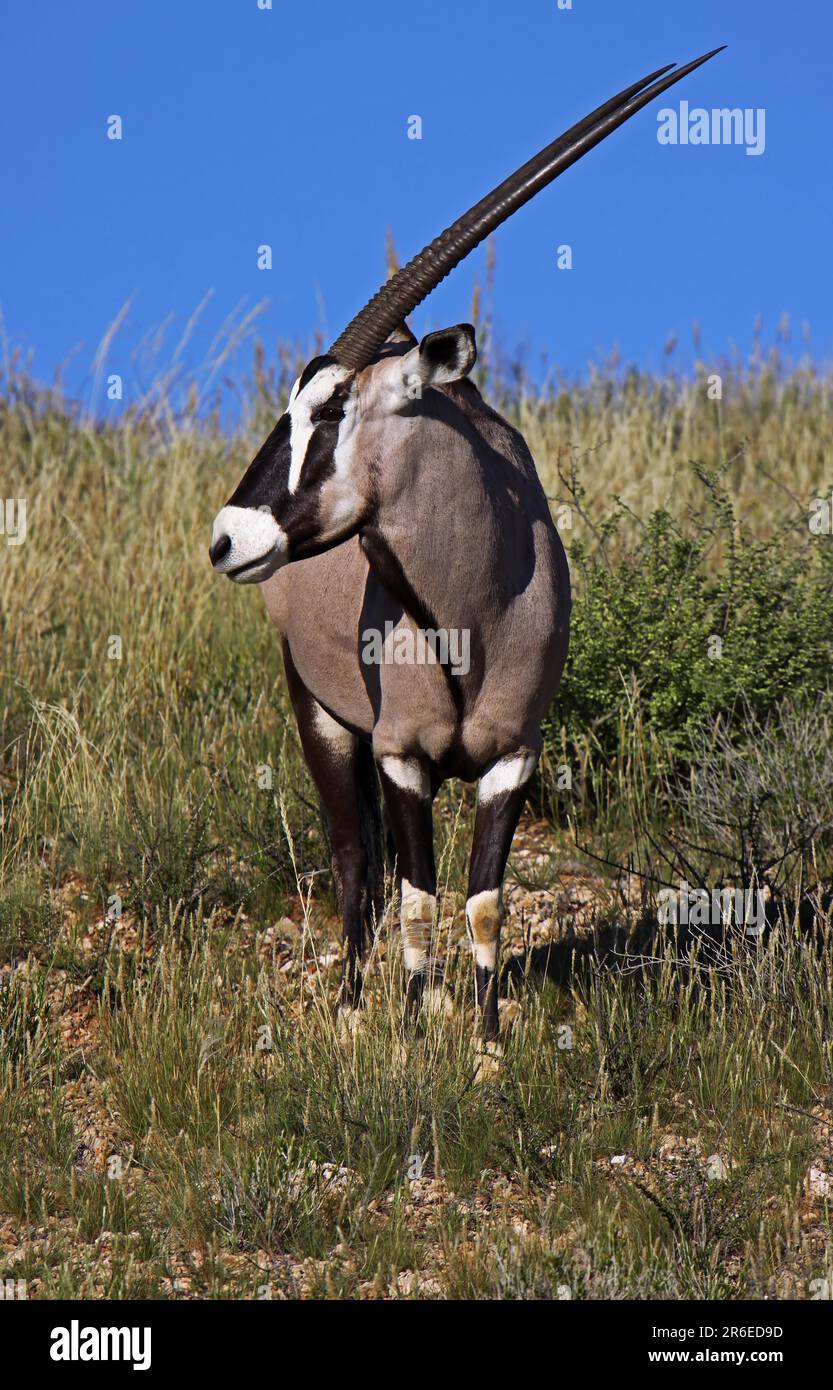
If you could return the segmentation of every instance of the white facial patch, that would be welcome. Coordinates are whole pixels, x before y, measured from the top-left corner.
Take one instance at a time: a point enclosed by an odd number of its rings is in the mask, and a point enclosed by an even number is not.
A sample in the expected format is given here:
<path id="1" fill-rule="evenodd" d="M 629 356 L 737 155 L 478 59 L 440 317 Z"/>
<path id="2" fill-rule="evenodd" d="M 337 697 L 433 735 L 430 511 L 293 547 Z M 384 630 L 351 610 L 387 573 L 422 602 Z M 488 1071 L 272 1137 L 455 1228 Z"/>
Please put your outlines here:
<path id="1" fill-rule="evenodd" d="M 501 890 L 498 888 L 485 890 L 474 895 L 466 901 L 466 913 L 467 930 L 471 941 L 476 964 L 491 971 L 496 970 L 500 929 L 503 918 Z"/>
<path id="2" fill-rule="evenodd" d="M 502 794 L 522 787 L 531 777 L 538 760 L 537 754 L 529 751 L 524 751 L 495 762 L 480 779 L 478 789 L 478 799 L 480 803 L 488 802 Z"/>
<path id="3" fill-rule="evenodd" d="M 434 895 L 413 886 L 407 879 L 402 878 L 400 922 L 405 966 L 408 972 L 424 969 L 429 962 L 431 935 L 436 901 Z"/>
<path id="4" fill-rule="evenodd" d="M 212 547 L 225 538 L 230 541 L 229 550 L 215 563 L 214 568 L 241 583 L 262 581 L 288 560 L 288 545 L 286 535 L 268 508 L 224 506 L 216 516 L 212 533 Z M 239 575 L 235 572 L 245 567 L 244 572 Z"/>
<path id="5" fill-rule="evenodd" d="M 297 381 L 293 388 L 287 409 L 291 421 L 290 444 L 291 454 L 288 484 L 289 494 L 294 494 L 300 485 L 302 471 L 308 447 L 317 426 L 310 418 L 315 410 L 330 400 L 337 385 L 347 379 L 351 372 L 346 368 L 336 363 L 321 368 L 301 391 Z M 344 408 L 349 409 L 349 401 Z"/>
<path id="6" fill-rule="evenodd" d="M 353 752 L 356 737 L 347 729 L 339 723 L 320 705 L 316 701 L 315 714 L 315 724 L 316 730 L 320 735 L 329 744 L 333 751 L 342 756 L 346 756 Z"/>
<path id="7" fill-rule="evenodd" d="M 426 800 L 430 795 L 430 782 L 427 770 L 417 759 L 405 759 L 393 756 L 382 756 L 381 761 L 382 769 L 391 781 L 401 789 L 412 793 Z"/>

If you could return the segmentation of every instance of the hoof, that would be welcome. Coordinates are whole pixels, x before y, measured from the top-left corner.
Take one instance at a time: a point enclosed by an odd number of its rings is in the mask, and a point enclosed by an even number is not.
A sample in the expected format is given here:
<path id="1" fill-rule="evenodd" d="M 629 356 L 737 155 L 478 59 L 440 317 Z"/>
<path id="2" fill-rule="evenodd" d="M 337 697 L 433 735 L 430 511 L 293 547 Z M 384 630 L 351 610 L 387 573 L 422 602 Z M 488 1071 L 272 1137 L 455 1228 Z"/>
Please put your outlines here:
<path id="1" fill-rule="evenodd" d="M 481 1083 L 495 1079 L 499 1076 L 504 1052 L 503 1044 L 497 1040 L 482 1040 L 477 1044 L 475 1054 L 475 1081 Z"/>
<path id="2" fill-rule="evenodd" d="M 453 999 L 451 993 L 443 983 L 425 986 L 422 1001 L 422 1010 L 427 1014 L 433 1017 L 440 1017 L 450 1021 L 455 1015 Z"/>
<path id="3" fill-rule="evenodd" d="M 339 1040 L 343 1045 L 353 1042 L 362 1030 L 365 1022 L 365 1010 L 360 1007 L 354 1007 L 342 1005 L 338 1008 L 337 1021 L 337 1031 Z"/>

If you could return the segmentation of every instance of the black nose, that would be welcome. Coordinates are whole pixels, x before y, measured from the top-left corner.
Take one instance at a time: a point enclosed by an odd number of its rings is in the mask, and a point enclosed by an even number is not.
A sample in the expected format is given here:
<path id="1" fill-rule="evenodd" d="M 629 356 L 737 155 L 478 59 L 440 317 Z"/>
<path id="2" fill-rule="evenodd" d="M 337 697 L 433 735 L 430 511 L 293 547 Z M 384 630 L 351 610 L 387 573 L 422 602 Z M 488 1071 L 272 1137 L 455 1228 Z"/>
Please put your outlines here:
<path id="1" fill-rule="evenodd" d="M 230 550 L 232 542 L 230 536 L 224 535 L 217 540 L 209 549 L 209 557 L 213 567 L 226 556 Z"/>

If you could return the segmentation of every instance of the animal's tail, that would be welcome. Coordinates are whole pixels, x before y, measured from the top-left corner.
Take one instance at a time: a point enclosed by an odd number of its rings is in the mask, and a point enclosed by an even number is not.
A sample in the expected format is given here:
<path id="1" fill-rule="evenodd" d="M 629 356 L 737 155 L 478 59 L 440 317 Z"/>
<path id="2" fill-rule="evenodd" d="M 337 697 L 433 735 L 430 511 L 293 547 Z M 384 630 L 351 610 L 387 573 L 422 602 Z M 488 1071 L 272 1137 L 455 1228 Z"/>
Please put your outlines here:
<path id="1" fill-rule="evenodd" d="M 380 783 L 371 744 L 361 739 L 358 746 L 358 764 L 357 787 L 361 836 L 368 862 L 363 921 L 366 946 L 381 922 L 384 909 L 385 880 L 393 862 L 389 852 L 390 842 L 382 802 Z"/>

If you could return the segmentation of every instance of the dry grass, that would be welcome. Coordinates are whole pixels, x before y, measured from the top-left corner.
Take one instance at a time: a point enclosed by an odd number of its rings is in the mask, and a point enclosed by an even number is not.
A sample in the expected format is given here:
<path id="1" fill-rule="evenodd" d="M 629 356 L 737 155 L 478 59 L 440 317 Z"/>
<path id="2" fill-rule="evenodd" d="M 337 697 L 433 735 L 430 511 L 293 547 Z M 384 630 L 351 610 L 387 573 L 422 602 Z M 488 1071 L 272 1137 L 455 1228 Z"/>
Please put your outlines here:
<path id="1" fill-rule="evenodd" d="M 664 961 L 649 988 L 610 971 L 527 984 L 501 1076 L 477 1085 L 459 907 L 472 796 L 448 791 L 437 828 L 447 911 L 445 946 L 459 1001 L 455 1022 L 429 1027 L 403 1050 L 398 956 L 383 932 L 368 979 L 372 1004 L 362 1036 L 345 1047 L 333 1021 L 337 935 L 322 831 L 283 689 L 275 640 L 256 595 L 213 579 L 205 555 L 210 519 L 267 427 L 292 372 L 288 353 L 277 375 L 257 367 L 244 420 L 230 436 L 203 412 L 173 414 L 164 398 L 109 425 L 82 420 L 22 377 L 5 381 L 0 413 L 5 492 L 28 501 L 28 540 L 0 553 L 0 1277 L 26 1277 L 31 1296 L 619 1297 L 807 1296 L 831 1264 L 829 1197 L 810 1169 L 833 1174 L 832 992 L 827 956 L 802 950 L 788 927 L 703 989 Z M 512 402 L 555 500 L 578 459 L 590 517 L 617 492 L 642 519 L 664 498 L 662 479 L 733 458 L 728 484 L 748 524 L 764 530 L 793 494 L 802 503 L 829 486 L 832 378 L 769 362 L 724 373 L 724 403 L 704 402 L 703 381 L 602 378 L 547 400 L 523 390 Z M 564 937 L 563 874 L 543 855 L 534 891 L 554 906 L 536 930 L 538 945 Z M 688 482 L 672 486 L 671 507 L 685 512 Z M 565 541 L 593 534 L 575 512 Z M 258 768 L 272 766 L 273 789 L 258 788 Z"/>

